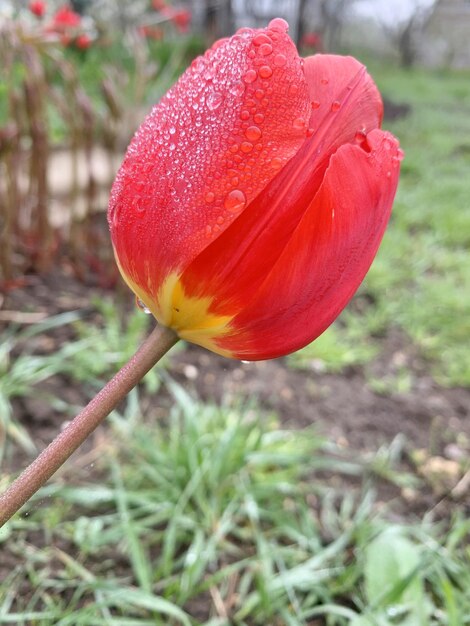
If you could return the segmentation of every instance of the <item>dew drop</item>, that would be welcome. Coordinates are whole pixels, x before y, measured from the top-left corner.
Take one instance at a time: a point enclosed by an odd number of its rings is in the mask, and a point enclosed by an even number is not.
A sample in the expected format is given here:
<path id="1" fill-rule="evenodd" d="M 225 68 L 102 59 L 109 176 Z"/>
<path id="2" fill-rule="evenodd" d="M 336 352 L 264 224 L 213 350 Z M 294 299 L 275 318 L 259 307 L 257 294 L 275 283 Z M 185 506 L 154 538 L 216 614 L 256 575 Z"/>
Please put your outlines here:
<path id="1" fill-rule="evenodd" d="M 271 167 L 275 169 L 280 169 L 282 166 L 282 160 L 278 157 L 276 157 L 271 160 Z"/>
<path id="2" fill-rule="evenodd" d="M 169 128 L 169 131 L 170 135 L 174 135 L 176 132 L 176 128 L 173 126 Z"/>
<path id="3" fill-rule="evenodd" d="M 316 100 L 315 100 L 311 102 L 312 109 L 317 110 L 320 106 L 320 102 Z"/>
<path id="4" fill-rule="evenodd" d="M 355 133 L 355 137 L 354 138 L 356 143 L 362 143 L 366 138 L 366 132 L 363 130 L 359 130 Z"/>
<path id="5" fill-rule="evenodd" d="M 240 96 L 244 93 L 245 89 L 245 85 L 242 81 L 238 81 L 229 87 L 229 89 L 230 93 L 235 96 Z"/>
<path id="6" fill-rule="evenodd" d="M 224 203 L 224 207 L 229 211 L 235 213 L 241 211 L 245 207 L 246 203 L 246 197 L 242 190 L 237 189 L 233 189 L 225 198 Z"/>
<path id="7" fill-rule="evenodd" d="M 268 78 L 272 76 L 273 71 L 270 66 L 266 65 L 264 66 L 262 66 L 259 70 L 259 75 L 263 78 Z"/>
<path id="8" fill-rule="evenodd" d="M 253 69 L 249 69 L 243 77 L 243 80 L 247 83 L 249 84 L 255 81 L 257 77 L 257 72 Z"/>
<path id="9" fill-rule="evenodd" d="M 240 148 L 242 152 L 247 153 L 251 152 L 253 148 L 253 144 L 250 142 L 242 142 Z"/>
<path id="10" fill-rule="evenodd" d="M 256 113 L 258 114 L 255 114 L 253 119 L 257 124 L 261 124 L 264 120 L 265 118 L 264 114 L 260 113 Z"/>
<path id="11" fill-rule="evenodd" d="M 329 83 L 329 79 L 327 78 L 323 78 L 320 80 L 321 84 L 326 85 Z"/>
<path id="12" fill-rule="evenodd" d="M 255 92 L 255 99 L 256 97 L 259 101 L 260 100 L 264 97 L 265 93 L 264 90 L 261 89 L 257 89 Z"/>
<path id="13" fill-rule="evenodd" d="M 253 58 L 257 55 L 256 54 L 254 50 L 250 50 L 248 53 L 249 58 Z"/>
<path id="14" fill-rule="evenodd" d="M 397 157 L 398 161 L 402 161 L 404 158 L 404 151 L 400 148 L 398 148 L 397 153 Z"/>
<path id="15" fill-rule="evenodd" d="M 268 27 L 270 29 L 274 31 L 282 33 L 286 33 L 288 31 L 289 27 L 287 21 L 282 18 L 277 17 L 279 18 L 275 18 L 269 22 Z"/>
<path id="16" fill-rule="evenodd" d="M 341 104 L 339 101 L 335 100 L 331 105 L 331 110 L 332 112 L 336 112 L 340 109 L 341 105 Z"/>
<path id="17" fill-rule="evenodd" d="M 256 141 L 261 137 L 262 133 L 262 131 L 256 126 L 251 126 L 246 129 L 245 134 L 246 138 L 251 141 Z"/>
<path id="18" fill-rule="evenodd" d="M 289 88 L 289 93 L 290 95 L 294 95 L 298 93 L 298 89 L 299 89 L 297 85 L 295 84 L 291 84 Z"/>
<path id="19" fill-rule="evenodd" d="M 286 65 L 287 61 L 287 59 L 285 55 L 283 54 L 278 54 L 274 57 L 273 64 L 278 67 L 282 67 Z"/>
<path id="20" fill-rule="evenodd" d="M 309 137 L 311 137 L 314 133 L 314 128 L 308 128 L 306 132 L 306 136 Z"/>
<path id="21" fill-rule="evenodd" d="M 263 56 L 267 56 L 271 54 L 272 54 L 273 49 L 271 44 L 269 43 L 264 43 L 266 44 L 262 44 L 259 49 L 259 53 Z"/>
<path id="22" fill-rule="evenodd" d="M 211 48 L 212 50 L 216 50 L 230 40 L 226 37 L 217 40 L 212 44 Z"/>
<path id="23" fill-rule="evenodd" d="M 237 143 L 233 144 L 230 148 L 230 152 L 232 153 L 236 153 L 238 151 L 239 147 Z"/>
<path id="24" fill-rule="evenodd" d="M 240 114 L 240 118 L 243 120 L 248 120 L 250 116 L 250 115 L 249 111 L 245 109 L 246 110 L 242 110 Z"/>
<path id="25" fill-rule="evenodd" d="M 136 306 L 140 309 L 146 314 L 151 314 L 151 313 L 150 309 L 146 306 L 142 300 L 136 296 L 135 298 Z"/>
<path id="26" fill-rule="evenodd" d="M 209 110 L 213 111 L 219 108 L 222 103 L 223 99 L 222 93 L 218 92 L 211 92 L 208 97 L 207 100 L 207 106 Z"/>
<path id="27" fill-rule="evenodd" d="M 305 128 L 305 122 L 302 118 L 298 117 L 300 118 L 296 118 L 293 123 L 293 128 L 297 130 L 304 130 Z"/>
<path id="28" fill-rule="evenodd" d="M 212 81 L 212 80 L 214 76 L 214 71 L 212 67 L 208 67 L 204 73 L 204 79 L 207 81 Z"/>
<path id="29" fill-rule="evenodd" d="M 270 44 L 271 42 L 270 38 L 265 34 L 264 33 L 260 33 L 255 36 L 253 40 L 253 44 L 256 46 L 260 46 L 264 44 Z"/>
<path id="30" fill-rule="evenodd" d="M 205 196 L 205 201 L 210 204 L 210 203 L 214 202 L 215 198 L 215 194 L 212 192 L 207 192 Z"/>

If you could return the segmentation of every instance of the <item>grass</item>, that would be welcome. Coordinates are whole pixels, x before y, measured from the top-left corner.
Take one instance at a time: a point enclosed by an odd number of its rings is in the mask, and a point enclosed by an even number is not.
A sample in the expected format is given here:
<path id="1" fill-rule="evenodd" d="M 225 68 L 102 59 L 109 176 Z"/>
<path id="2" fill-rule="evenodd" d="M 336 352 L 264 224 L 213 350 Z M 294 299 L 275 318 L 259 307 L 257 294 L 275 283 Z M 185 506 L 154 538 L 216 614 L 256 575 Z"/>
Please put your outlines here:
<path id="1" fill-rule="evenodd" d="M 24 330 L 14 325 L 0 335 L 0 464 L 6 452 L 8 441 L 12 441 L 30 455 L 38 452 L 26 429 L 14 419 L 12 403 L 15 398 L 37 396 L 54 408 L 72 416 L 76 413 L 76 407 L 65 406 L 56 398 L 39 389 L 39 385 L 58 373 L 68 376 L 70 381 L 90 388 L 90 399 L 116 371 L 128 361 L 142 341 L 148 329 L 148 319 L 138 308 L 123 321 L 121 313 L 112 300 L 101 299 L 90 301 L 96 312 L 103 320 L 103 324 L 90 323 L 85 311 L 76 311 L 51 317 Z M 143 383 L 148 393 L 157 393 L 161 383 L 161 372 L 166 368 L 167 360 L 163 358 L 158 369 L 153 369 L 145 376 Z M 57 345 L 47 333 L 70 326 L 69 335 L 75 335 L 77 339 Z M 49 347 L 44 349 L 44 336 Z"/>
<path id="2" fill-rule="evenodd" d="M 468 204 L 470 182 L 467 174 L 470 162 L 470 75 L 464 72 L 433 72 L 417 69 L 406 72 L 397 68 L 369 63 L 369 68 L 385 97 L 396 103 L 408 103 L 411 107 L 411 114 L 384 125 L 399 137 L 405 153 L 400 183 L 391 222 L 378 255 L 356 299 L 339 321 L 318 341 L 292 357 L 291 362 L 294 366 L 307 367 L 316 362 L 325 370 L 338 371 L 349 365 L 362 365 L 372 360 L 380 349 L 381 339 L 391 327 L 400 329 L 430 362 L 432 372 L 440 384 L 470 386 L 470 358 L 467 346 L 470 333 L 470 213 Z"/>
<path id="3" fill-rule="evenodd" d="M 390 523 L 375 507 L 373 492 L 373 460 L 351 459 L 321 440 L 313 431 L 282 431 L 274 415 L 263 414 L 253 406 L 218 406 L 199 403 L 170 381 L 175 403 L 166 425 L 145 424 L 140 418 L 132 424 L 116 415 L 113 422 L 115 447 L 100 463 L 101 482 L 48 486 L 34 499 L 23 517 L 14 519 L 3 533 L 3 559 L 26 555 L 0 585 L 0 624 L 141 626 L 146 625 L 220 626 L 243 625 L 413 626 L 445 624 L 460 626 L 470 622 L 470 556 L 466 539 L 470 528 L 467 520 L 455 518 L 449 533 L 435 525 Z M 356 481 L 354 490 L 347 481 L 339 488 L 327 479 L 330 471 Z M 390 463 L 388 475 L 400 474 Z"/>

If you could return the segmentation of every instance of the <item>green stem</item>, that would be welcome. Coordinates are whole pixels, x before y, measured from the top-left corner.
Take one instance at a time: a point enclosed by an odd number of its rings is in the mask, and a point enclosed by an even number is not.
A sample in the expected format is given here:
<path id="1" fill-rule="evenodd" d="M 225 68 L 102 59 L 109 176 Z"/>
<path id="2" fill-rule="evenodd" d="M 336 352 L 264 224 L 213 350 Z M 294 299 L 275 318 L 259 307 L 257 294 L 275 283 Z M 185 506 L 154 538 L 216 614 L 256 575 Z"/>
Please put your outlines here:
<path id="1" fill-rule="evenodd" d="M 171 329 L 156 327 L 131 359 L 74 419 L 22 473 L 0 497 L 0 528 L 22 507 L 33 494 L 37 492 L 96 428 L 102 421 L 157 362 L 179 339 Z"/>

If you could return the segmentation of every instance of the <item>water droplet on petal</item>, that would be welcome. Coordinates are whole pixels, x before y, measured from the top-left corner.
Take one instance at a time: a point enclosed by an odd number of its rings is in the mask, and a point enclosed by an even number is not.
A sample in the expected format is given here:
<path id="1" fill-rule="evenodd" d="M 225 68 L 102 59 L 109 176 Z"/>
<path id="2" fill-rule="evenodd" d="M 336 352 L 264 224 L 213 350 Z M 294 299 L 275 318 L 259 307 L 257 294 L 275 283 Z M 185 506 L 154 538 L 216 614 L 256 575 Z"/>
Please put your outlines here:
<path id="1" fill-rule="evenodd" d="M 331 105 L 331 111 L 333 112 L 337 112 L 340 108 L 341 107 L 341 103 L 338 101 L 333 101 L 333 102 Z"/>
<path id="2" fill-rule="evenodd" d="M 320 80 L 321 84 L 326 85 L 329 83 L 329 79 L 327 78 L 323 78 Z"/>
<path id="3" fill-rule="evenodd" d="M 257 77 L 257 72 L 253 69 L 249 69 L 243 77 L 243 79 L 247 84 L 251 83 L 255 81 Z"/>
<path id="4" fill-rule="evenodd" d="M 270 44 L 271 42 L 270 38 L 265 34 L 263 33 L 259 33 L 261 34 L 256 35 L 253 40 L 253 44 L 256 46 L 260 46 L 264 44 Z"/>
<path id="5" fill-rule="evenodd" d="M 235 96 L 240 96 L 244 93 L 245 89 L 245 84 L 241 81 L 237 81 L 237 82 L 230 86 L 229 89 L 230 93 Z"/>
<path id="6" fill-rule="evenodd" d="M 261 124 L 264 121 L 265 117 L 262 113 L 259 113 L 255 114 L 253 119 L 257 124 Z"/>
<path id="7" fill-rule="evenodd" d="M 214 202 L 215 198 L 215 194 L 212 192 L 207 192 L 205 196 L 205 200 L 207 203 L 211 203 Z"/>
<path id="8" fill-rule="evenodd" d="M 287 21 L 282 18 L 277 17 L 279 18 L 275 18 L 269 22 L 268 27 L 270 29 L 274 31 L 282 33 L 286 33 L 288 31 L 289 27 Z"/>
<path id="9" fill-rule="evenodd" d="M 287 59 L 285 55 L 283 54 L 277 54 L 274 58 L 273 62 L 275 66 L 279 67 L 283 67 L 287 63 Z"/>
<path id="10" fill-rule="evenodd" d="M 311 102 L 312 109 L 318 109 L 320 106 L 320 102 L 316 100 L 315 100 Z"/>
<path id="11" fill-rule="evenodd" d="M 356 143 L 362 143 L 366 138 L 366 132 L 363 130 L 359 130 L 355 133 L 355 137 L 354 138 Z"/>
<path id="12" fill-rule="evenodd" d="M 222 94 L 219 92 L 211 92 L 208 97 L 207 100 L 207 104 L 208 108 L 212 111 L 217 109 L 222 104 L 223 98 Z"/>
<path id="13" fill-rule="evenodd" d="M 253 148 L 253 144 L 249 142 L 242 142 L 240 148 L 242 152 L 247 153 L 251 152 Z"/>
<path id="14" fill-rule="evenodd" d="M 293 122 L 293 128 L 297 130 L 304 130 L 305 128 L 305 123 L 304 119 L 300 118 L 296 118 Z"/>
<path id="15" fill-rule="evenodd" d="M 246 203 L 246 199 L 245 195 L 242 191 L 238 189 L 234 189 L 226 196 L 224 202 L 224 206 L 227 210 L 231 212 L 236 213 L 240 211 L 245 207 Z"/>
<path id="16" fill-rule="evenodd" d="M 256 126 L 251 126 L 246 129 L 245 134 L 246 138 L 250 140 L 250 141 L 254 141 L 258 140 L 261 136 L 262 135 L 262 131 Z"/>
<path id="17" fill-rule="evenodd" d="M 299 88 L 298 87 L 296 84 L 291 84 L 289 88 L 289 93 L 290 95 L 294 95 L 297 94 Z"/>
<path id="18" fill-rule="evenodd" d="M 271 54 L 272 54 L 273 49 L 271 44 L 269 43 L 264 43 L 266 44 L 262 44 L 259 49 L 259 53 L 263 56 L 267 56 Z"/>
<path id="19" fill-rule="evenodd" d="M 245 109 L 246 110 L 242 110 L 240 114 L 240 118 L 243 120 L 248 120 L 250 116 L 250 115 L 249 111 Z"/>
<path id="20" fill-rule="evenodd" d="M 215 41 L 212 45 L 211 48 L 212 50 L 216 50 L 230 40 L 228 39 L 230 38 L 226 37 Z"/>
<path id="21" fill-rule="evenodd" d="M 264 66 L 262 66 L 259 70 L 259 75 L 263 78 L 270 78 L 273 72 L 270 66 L 266 65 Z"/>
<path id="22" fill-rule="evenodd" d="M 136 296 L 135 298 L 136 306 L 140 309 L 146 314 L 151 314 L 151 313 L 150 309 L 146 306 L 142 300 Z"/>
<path id="23" fill-rule="evenodd" d="M 275 169 L 280 169 L 282 166 L 282 160 L 278 157 L 276 157 L 272 159 L 270 165 Z"/>

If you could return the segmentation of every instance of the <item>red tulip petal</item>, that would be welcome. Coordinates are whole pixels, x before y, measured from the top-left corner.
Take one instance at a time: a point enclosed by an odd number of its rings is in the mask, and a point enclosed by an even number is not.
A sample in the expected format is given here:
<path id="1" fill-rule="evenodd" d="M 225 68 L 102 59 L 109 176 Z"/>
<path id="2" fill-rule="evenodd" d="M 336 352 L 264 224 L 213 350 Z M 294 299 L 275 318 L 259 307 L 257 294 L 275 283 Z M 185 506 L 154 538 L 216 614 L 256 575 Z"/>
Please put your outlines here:
<path id="1" fill-rule="evenodd" d="M 383 106 L 380 94 L 374 82 L 365 71 L 365 67 L 355 58 L 335 55 L 318 54 L 305 59 L 304 68 L 312 104 L 312 113 L 308 126 L 315 132 L 326 124 L 334 126 L 333 132 L 336 144 L 340 145 L 354 139 L 363 140 L 366 134 L 374 128 L 380 127 L 383 115 Z M 358 84 L 354 85 L 354 76 Z"/>
<path id="2" fill-rule="evenodd" d="M 366 135 L 362 133 L 377 128 L 381 119 L 382 105 L 379 93 L 365 67 L 353 58 L 330 55 L 317 55 L 306 59 L 304 67 L 311 99 L 315 102 L 314 95 L 321 92 L 324 104 L 312 110 L 310 122 L 314 121 L 317 131 L 268 186 L 252 203 L 248 209 L 214 242 L 196 258 L 184 273 L 183 280 L 187 292 L 199 296 L 216 293 L 215 306 L 220 313 L 229 314 L 240 309 L 256 292 L 289 240 L 322 182 L 332 154 L 344 143 L 360 144 Z M 343 102 L 339 109 L 329 106 L 330 102 Z"/>
<path id="3" fill-rule="evenodd" d="M 198 58 L 149 115 L 133 139 L 113 187 L 109 211 L 109 219 L 113 243 L 122 271 L 131 285 L 140 285 L 148 307 L 156 300 L 163 280 L 171 273 L 178 273 L 233 222 L 278 172 L 266 164 L 273 160 L 282 165 L 294 156 L 305 140 L 305 129 L 310 113 L 308 90 L 300 58 L 287 33 L 273 27 L 259 30 L 244 29 L 228 40 L 219 42 L 202 57 Z"/>
<path id="4" fill-rule="evenodd" d="M 400 152 L 394 136 L 375 129 L 368 136 L 363 148 L 355 145 L 345 145 L 332 157 L 322 185 L 284 250 L 254 298 L 240 312 L 231 323 L 232 333 L 218 339 L 217 343 L 222 350 L 230 352 L 238 358 L 253 360 L 271 358 L 289 353 L 309 343 L 326 329 L 350 300 L 364 277 L 375 255 L 387 224 L 398 181 Z"/>

